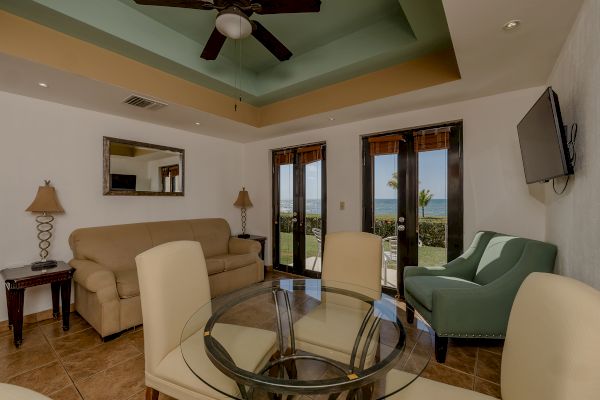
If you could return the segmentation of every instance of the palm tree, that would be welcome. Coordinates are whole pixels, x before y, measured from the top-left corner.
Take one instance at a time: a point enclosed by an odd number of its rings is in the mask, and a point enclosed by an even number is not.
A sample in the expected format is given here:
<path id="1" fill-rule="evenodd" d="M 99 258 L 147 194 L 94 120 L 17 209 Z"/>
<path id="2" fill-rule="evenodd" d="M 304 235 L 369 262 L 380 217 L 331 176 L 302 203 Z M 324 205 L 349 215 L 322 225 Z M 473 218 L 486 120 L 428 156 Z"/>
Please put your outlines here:
<path id="1" fill-rule="evenodd" d="M 392 188 L 395 189 L 399 188 L 398 187 L 398 174 L 399 173 L 395 172 L 392 174 L 392 178 L 388 181 L 387 185 Z"/>
<path id="2" fill-rule="evenodd" d="M 429 203 L 433 197 L 433 195 L 430 191 L 429 189 L 424 189 L 419 192 L 419 196 L 418 200 L 420 209 L 421 207 L 422 213 L 422 217 L 424 218 L 425 216 L 424 209 Z"/>

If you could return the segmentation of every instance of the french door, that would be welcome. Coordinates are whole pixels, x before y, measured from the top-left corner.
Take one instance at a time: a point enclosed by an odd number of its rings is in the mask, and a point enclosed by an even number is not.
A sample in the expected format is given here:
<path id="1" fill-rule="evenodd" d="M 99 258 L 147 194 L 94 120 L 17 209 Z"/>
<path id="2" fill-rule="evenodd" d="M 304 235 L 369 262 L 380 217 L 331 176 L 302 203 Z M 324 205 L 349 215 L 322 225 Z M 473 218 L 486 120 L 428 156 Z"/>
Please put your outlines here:
<path id="1" fill-rule="evenodd" d="M 283 271 L 313 277 L 319 277 L 321 273 L 322 257 L 326 227 L 326 147 L 324 143 L 303 146 L 276 150 L 272 153 L 273 194 L 273 268 Z"/>
<path id="2" fill-rule="evenodd" d="M 382 286 L 403 295 L 403 267 L 410 265 L 432 266 L 445 264 L 462 253 L 463 208 L 462 199 L 462 164 L 461 149 L 462 123 L 453 123 L 363 138 L 363 230 L 381 236 L 383 240 L 382 274 Z"/>

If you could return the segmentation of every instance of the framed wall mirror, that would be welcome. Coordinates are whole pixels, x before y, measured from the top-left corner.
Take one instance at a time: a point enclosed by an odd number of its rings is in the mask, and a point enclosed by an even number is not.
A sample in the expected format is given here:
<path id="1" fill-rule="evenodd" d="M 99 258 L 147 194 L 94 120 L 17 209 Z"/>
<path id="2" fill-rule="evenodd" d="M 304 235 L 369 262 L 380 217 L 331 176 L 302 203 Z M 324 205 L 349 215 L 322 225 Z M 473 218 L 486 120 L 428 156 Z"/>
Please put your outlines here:
<path id="1" fill-rule="evenodd" d="M 185 150 L 165 146 L 107 137 L 103 137 L 103 195 L 138 196 L 184 196 L 184 188 Z"/>

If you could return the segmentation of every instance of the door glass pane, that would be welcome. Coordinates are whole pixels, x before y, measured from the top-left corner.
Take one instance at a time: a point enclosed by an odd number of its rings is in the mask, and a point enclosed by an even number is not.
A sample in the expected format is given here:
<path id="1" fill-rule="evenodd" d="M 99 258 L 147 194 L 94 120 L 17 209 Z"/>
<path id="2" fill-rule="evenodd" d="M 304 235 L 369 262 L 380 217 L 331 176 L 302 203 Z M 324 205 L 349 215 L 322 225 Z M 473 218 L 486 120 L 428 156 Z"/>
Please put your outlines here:
<path id="1" fill-rule="evenodd" d="M 383 238 L 382 277 L 382 285 L 390 287 L 396 287 L 397 251 L 397 233 L 396 229 L 398 217 L 397 212 L 397 176 L 398 154 L 391 154 L 389 155 L 381 155 L 375 156 L 373 165 L 374 171 L 374 233 Z"/>
<path id="2" fill-rule="evenodd" d="M 279 261 L 281 265 L 293 266 L 293 212 L 294 208 L 293 197 L 293 164 L 287 164 L 279 166 L 280 186 L 280 208 L 278 225 L 280 242 L 279 249 Z"/>
<path id="3" fill-rule="evenodd" d="M 448 151 L 444 149 L 418 153 L 419 182 L 418 201 L 418 231 L 419 237 L 418 262 L 419 266 L 431 266 L 442 265 L 447 262 L 447 212 L 448 208 L 447 197 L 447 161 Z"/>
<path id="4" fill-rule="evenodd" d="M 321 190 L 322 186 L 322 163 L 321 160 L 305 165 L 305 210 L 305 269 L 313 271 L 321 272 L 321 262 L 322 258 L 321 249 L 322 217 L 322 195 Z"/>

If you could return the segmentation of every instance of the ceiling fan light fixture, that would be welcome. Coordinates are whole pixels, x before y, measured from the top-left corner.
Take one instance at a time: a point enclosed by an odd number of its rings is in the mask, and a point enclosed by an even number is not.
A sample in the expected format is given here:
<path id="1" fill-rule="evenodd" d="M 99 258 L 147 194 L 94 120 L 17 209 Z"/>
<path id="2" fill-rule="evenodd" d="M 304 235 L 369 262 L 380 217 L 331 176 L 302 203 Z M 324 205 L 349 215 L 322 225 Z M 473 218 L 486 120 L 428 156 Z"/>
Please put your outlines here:
<path id="1" fill-rule="evenodd" d="M 218 31 L 225 36 L 234 40 L 246 38 L 252 34 L 253 27 L 247 16 L 240 10 L 236 7 L 229 7 L 218 14 L 215 25 Z"/>

